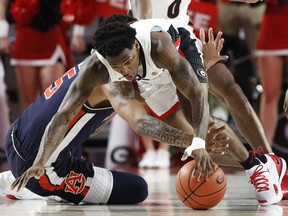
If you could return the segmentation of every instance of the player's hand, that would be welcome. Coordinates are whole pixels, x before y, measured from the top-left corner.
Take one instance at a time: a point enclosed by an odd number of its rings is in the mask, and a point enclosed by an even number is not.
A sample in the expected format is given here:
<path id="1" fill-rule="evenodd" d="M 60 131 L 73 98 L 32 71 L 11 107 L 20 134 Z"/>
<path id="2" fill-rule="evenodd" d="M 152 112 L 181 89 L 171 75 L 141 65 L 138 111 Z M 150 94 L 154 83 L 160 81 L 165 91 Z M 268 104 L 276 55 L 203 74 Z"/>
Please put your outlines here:
<path id="1" fill-rule="evenodd" d="M 229 143 L 228 145 L 227 142 L 229 139 L 229 137 L 225 136 L 224 137 L 221 133 L 226 129 L 226 125 L 221 126 L 223 127 L 216 128 L 216 123 L 214 122 L 210 123 L 209 124 L 206 139 L 206 147 L 205 147 L 208 153 L 211 153 L 219 155 L 223 155 L 225 154 L 225 150 L 229 147 Z"/>
<path id="2" fill-rule="evenodd" d="M 217 34 L 216 38 L 214 39 L 213 29 L 211 28 L 209 28 L 208 33 L 208 41 L 206 44 L 205 37 L 205 32 L 201 27 L 199 36 L 203 47 L 203 56 L 205 69 L 207 70 L 212 66 L 219 61 L 228 59 L 228 56 L 226 55 L 220 55 L 220 53 L 223 47 L 224 39 L 220 37 L 222 37 L 222 32 L 219 31 Z"/>
<path id="3" fill-rule="evenodd" d="M 285 112 L 287 119 L 288 117 L 288 88 L 286 91 L 284 103 L 284 107 L 283 105 L 284 111 Z"/>
<path id="4" fill-rule="evenodd" d="M 204 176 L 207 181 L 209 178 L 216 169 L 212 160 L 208 153 L 205 149 L 197 149 L 192 152 L 192 156 L 194 157 L 195 161 L 196 162 L 195 167 L 192 173 L 192 177 L 194 177 L 199 173 L 198 179 L 196 180 L 200 181 Z"/>
<path id="5" fill-rule="evenodd" d="M 44 167 L 42 164 L 35 164 L 27 170 L 19 177 L 14 181 L 11 187 L 11 188 L 13 191 L 16 187 L 16 191 L 19 191 L 23 186 L 24 188 L 30 178 L 34 177 L 34 178 L 38 179 L 42 176 L 43 176 L 45 172 Z"/>

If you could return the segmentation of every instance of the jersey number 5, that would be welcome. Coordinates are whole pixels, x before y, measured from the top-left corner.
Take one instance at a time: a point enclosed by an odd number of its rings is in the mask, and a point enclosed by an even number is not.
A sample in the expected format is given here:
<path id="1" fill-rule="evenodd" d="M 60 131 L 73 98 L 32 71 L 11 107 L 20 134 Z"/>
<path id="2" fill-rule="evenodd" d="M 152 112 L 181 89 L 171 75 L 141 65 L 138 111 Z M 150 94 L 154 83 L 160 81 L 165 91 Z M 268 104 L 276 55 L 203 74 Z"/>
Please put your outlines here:
<path id="1" fill-rule="evenodd" d="M 51 85 L 45 90 L 44 95 L 46 99 L 48 99 L 59 89 L 63 82 L 63 79 L 66 75 L 67 76 L 69 80 L 71 78 L 75 75 L 76 75 L 75 67 L 72 68 L 68 71 L 65 73 Z"/>

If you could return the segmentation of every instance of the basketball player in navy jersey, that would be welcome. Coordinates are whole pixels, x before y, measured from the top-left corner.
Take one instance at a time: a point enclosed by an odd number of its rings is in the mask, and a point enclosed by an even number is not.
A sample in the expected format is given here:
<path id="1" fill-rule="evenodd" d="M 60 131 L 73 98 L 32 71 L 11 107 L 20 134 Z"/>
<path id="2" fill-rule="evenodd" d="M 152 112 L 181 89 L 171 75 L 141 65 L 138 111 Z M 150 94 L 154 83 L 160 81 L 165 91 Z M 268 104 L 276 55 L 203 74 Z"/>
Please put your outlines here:
<path id="1" fill-rule="evenodd" d="M 96 167 L 90 162 L 82 157 L 81 144 L 88 139 L 90 135 L 96 131 L 100 131 L 112 117 L 115 111 L 132 126 L 138 134 L 149 136 L 159 141 L 164 141 L 167 143 L 180 147 L 187 147 L 192 140 L 192 136 L 176 129 L 152 117 L 147 115 L 142 103 L 136 101 L 133 93 L 134 91 L 130 82 L 117 82 L 95 87 L 85 103 L 75 117 L 68 124 L 64 137 L 59 145 L 54 151 L 45 164 L 45 170 L 35 168 L 36 179 L 32 178 L 26 183 L 29 177 L 27 175 L 20 184 L 26 185 L 34 194 L 27 191 L 13 194 L 17 198 L 30 199 L 40 199 L 43 197 L 56 196 L 73 203 L 77 203 L 82 202 L 100 204 L 110 204 L 137 203 L 143 201 L 147 195 L 147 189 L 146 182 L 139 176 L 122 172 L 110 171 L 102 168 Z M 8 133 L 6 144 L 6 150 L 9 164 L 14 176 L 18 177 L 28 168 L 34 163 L 37 153 L 40 149 L 45 129 L 57 112 L 62 101 L 71 85 L 77 78 L 79 74 L 79 66 L 75 66 L 56 81 L 32 104 L 27 108 L 13 124 Z M 218 129 L 213 131 L 208 139 L 214 141 L 218 133 L 222 131 L 224 127 Z M 6 176 L 1 176 L 0 178 L 6 178 L 6 185 L 14 179 L 9 173 L 5 173 Z M 38 198 L 35 194 L 40 195 Z M 125 197 L 121 196 L 125 193 Z"/>
<path id="2" fill-rule="evenodd" d="M 82 163 L 87 164 L 87 161 L 79 159 L 79 155 L 75 158 L 78 149 L 73 149 L 72 145 L 65 143 L 80 139 L 80 137 L 74 136 L 73 130 L 83 132 L 85 127 L 81 129 L 80 125 L 86 122 L 89 124 L 89 120 L 93 116 L 84 114 L 92 103 L 89 100 L 90 91 L 84 102 L 84 96 L 82 96 L 82 103 L 75 103 L 83 107 L 80 112 L 73 107 L 65 108 L 70 112 L 76 112 L 72 115 L 75 119 L 69 118 L 65 115 L 56 121 L 57 114 L 41 120 L 47 123 L 40 132 L 45 136 L 37 141 L 39 149 L 34 150 L 29 149 L 31 141 L 27 144 L 27 148 L 21 148 L 26 145 L 22 145 L 15 144 L 18 137 L 18 142 L 22 130 L 25 134 L 25 128 L 19 130 L 15 129 L 20 135 L 15 136 L 14 128 L 18 127 L 18 120 L 14 123 L 11 129 L 11 136 L 7 138 L 7 153 L 9 158 L 9 163 L 13 166 L 12 162 L 15 161 L 20 165 L 12 167 L 13 173 L 16 177 L 22 175 L 13 183 L 12 187 L 18 189 L 27 184 L 28 188 L 42 196 L 57 195 L 66 200 L 76 203 L 81 201 L 95 203 L 132 203 L 141 202 L 147 194 L 146 188 L 141 180 L 136 177 L 126 177 L 127 176 L 118 177 L 118 174 L 97 168 L 88 163 L 88 172 L 79 172 L 85 167 Z M 169 44 L 168 39 L 171 41 L 166 32 L 158 31 L 153 34 L 156 38 L 151 37 L 152 41 L 151 45 L 157 50 L 151 49 L 152 54 L 147 54 L 147 50 L 143 51 L 139 41 L 135 39 L 135 35 L 134 28 L 117 21 L 111 23 L 107 23 L 99 28 L 95 35 L 95 47 L 99 53 L 95 53 L 108 70 L 111 79 L 123 80 L 123 76 L 130 80 L 136 80 L 136 77 L 149 78 L 153 81 L 152 77 L 158 75 L 152 71 L 140 70 L 140 74 L 136 73 L 139 65 L 139 60 L 150 60 L 150 62 L 141 62 L 143 66 L 152 67 L 151 56 L 154 61 L 161 66 L 167 64 L 167 67 L 173 71 L 171 75 L 174 81 L 179 82 L 179 77 L 183 76 L 187 78 L 187 70 L 189 64 L 179 58 L 173 44 Z M 253 177 L 252 181 L 257 183 L 257 190 L 262 188 L 259 194 L 256 194 L 258 200 L 263 197 L 263 194 L 270 195 L 269 199 L 261 203 L 265 205 L 272 204 L 281 200 L 282 193 L 276 196 L 270 193 L 270 187 L 278 187 L 281 182 L 282 174 L 286 169 L 285 164 L 278 173 L 275 166 L 269 168 L 265 166 L 254 158 L 250 158 L 245 148 L 238 147 L 235 155 L 242 165 L 247 165 L 243 155 L 249 157 L 247 160 L 248 165 L 252 159 L 259 164 L 253 164 L 253 169 L 249 170 L 251 177 L 256 169 L 263 169 L 264 171 Z M 195 144 L 197 148 L 192 151 L 193 155 L 198 156 L 201 162 L 200 176 L 210 177 L 210 167 L 205 167 L 210 161 L 210 157 L 205 155 L 208 152 L 202 146 L 192 141 L 192 146 Z M 75 90 L 75 84 L 82 74 L 80 69 L 79 75 L 75 80 L 69 89 L 59 109 L 53 111 L 61 114 L 63 107 L 68 106 L 65 103 L 66 97 L 68 102 L 76 96 L 70 93 L 78 94 L 82 89 Z M 60 91 L 63 84 L 63 80 L 58 80 L 55 84 L 42 95 L 43 99 L 52 99 Z M 117 196 L 125 190 L 126 183 L 136 189 L 124 199 Z M 132 37 L 129 48 L 116 47 L 125 44 L 121 39 L 127 42 Z M 186 86 L 198 83 L 187 83 L 182 81 L 182 86 L 178 87 L 184 92 Z M 71 79 L 76 70 L 68 72 L 65 76 Z M 89 79 L 80 79 L 80 83 L 86 81 L 85 85 L 89 87 Z M 180 67 L 183 73 L 176 74 L 175 68 Z M 69 160 L 63 160 L 66 152 L 69 156 Z M 122 188 L 118 188 L 116 182 L 120 182 Z M 276 175 L 272 177 L 270 168 L 271 168 Z M 161 52 L 165 46 L 168 53 Z M 160 53 L 167 57 L 166 58 L 158 57 Z M 110 186 L 113 178 L 116 185 Z M 164 22 L 160 21 L 156 26 L 159 27 Z M 51 117 L 55 122 L 52 128 Z M 115 72 L 111 67 L 118 71 L 122 76 Z M 144 20 L 141 24 L 150 24 Z M 162 76 L 161 82 L 167 81 Z M 123 186 L 122 177 L 126 178 Z M 104 192 L 99 190 L 99 188 L 105 188 Z M 62 131 L 58 131 L 59 127 L 63 127 Z M 132 91 L 126 89 L 126 94 Z M 175 62 L 166 61 L 172 56 L 170 60 Z M 165 21 L 163 29 L 167 26 Z M 44 184 L 45 190 L 41 192 Z M 102 199 L 99 201 L 98 193 Z M 120 54 L 115 50 L 120 49 Z M 21 140 L 26 140 L 24 135 Z M 28 181 L 31 177 L 37 177 L 32 179 Z M 261 182 L 264 177 L 265 182 Z M 80 181 L 85 183 L 80 185 Z M 75 194 L 71 198 L 71 193 Z M 128 178 L 132 181 L 127 182 Z M 159 73 L 164 71 L 160 69 Z M 121 88 L 121 82 L 118 86 Z M 83 103 L 88 100 L 89 103 Z M 42 104 L 43 100 L 38 102 Z M 82 91 L 83 94 L 88 92 Z M 141 45 L 149 46 L 149 44 Z M 278 162 L 282 163 L 282 159 Z M 138 199 L 134 199 L 135 195 Z"/>
<path id="3" fill-rule="evenodd" d="M 78 145 L 85 140 L 96 128 L 100 127 L 107 118 L 113 112 L 112 108 L 104 108 L 105 101 L 95 111 L 94 100 L 90 98 L 97 86 L 113 81 L 133 81 L 140 77 L 152 79 L 164 73 L 169 73 L 162 68 L 168 68 L 177 87 L 193 104 L 194 131 L 190 132 L 194 134 L 195 150 L 193 154 L 201 166 L 201 177 L 211 175 L 215 169 L 214 165 L 208 153 L 205 149 L 205 142 L 209 116 L 207 104 L 201 86 L 188 62 L 178 54 L 173 43 L 166 33 L 157 32 L 153 37 L 152 53 L 156 54 L 153 58 L 157 63 L 159 68 L 151 68 L 150 61 L 146 64 L 145 60 L 151 58 L 147 52 L 140 54 L 140 44 L 136 38 L 136 30 L 125 23 L 117 22 L 101 26 L 95 34 L 96 50 L 80 65 L 69 71 L 42 94 L 38 100 L 26 109 L 20 117 L 13 123 L 6 140 L 6 152 L 13 174 L 17 179 L 12 187 L 18 189 L 25 186 L 32 191 L 42 196 L 56 195 L 70 202 L 77 203 L 81 202 L 100 203 L 135 203 L 143 201 L 147 195 L 147 189 L 146 182 L 138 176 L 109 171 L 104 169 L 94 167 L 91 163 L 81 158 L 81 154 Z M 98 51 L 116 39 L 121 39 L 117 45 L 111 45 L 110 53 L 101 55 Z M 112 27 L 115 31 L 119 31 L 119 34 L 106 37 L 106 27 Z M 160 46 L 165 46 L 166 50 L 161 50 L 161 55 L 157 54 Z M 153 131 L 150 135 L 161 137 L 163 135 Z M 97 45 L 97 41 L 105 38 L 106 42 Z M 164 22 L 165 27 L 170 27 L 169 23 Z M 126 88 L 126 95 L 129 95 L 130 90 Z M 70 86 L 65 80 L 72 82 Z M 119 88 L 127 87 L 119 84 Z M 50 109 L 40 109 L 44 106 Z M 122 197 L 125 190 L 126 197 Z M 111 66 L 118 70 L 112 70 Z M 166 142 L 169 140 L 160 140 Z"/>

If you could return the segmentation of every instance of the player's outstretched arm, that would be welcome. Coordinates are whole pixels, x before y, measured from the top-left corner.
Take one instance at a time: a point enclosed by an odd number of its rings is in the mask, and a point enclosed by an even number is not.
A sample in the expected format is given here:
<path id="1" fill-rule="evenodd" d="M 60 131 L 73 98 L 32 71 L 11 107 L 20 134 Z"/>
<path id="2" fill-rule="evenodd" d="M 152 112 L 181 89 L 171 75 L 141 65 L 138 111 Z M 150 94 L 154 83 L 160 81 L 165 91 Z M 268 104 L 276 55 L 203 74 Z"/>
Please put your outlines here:
<path id="1" fill-rule="evenodd" d="M 70 87 L 63 100 L 57 112 L 47 126 L 44 133 L 39 149 L 37 156 L 34 162 L 32 167 L 25 172 L 13 183 L 12 188 L 16 188 L 19 190 L 24 187 L 30 178 L 34 177 L 39 178 L 44 172 L 44 166 L 49 162 L 49 158 L 57 148 L 63 139 L 69 122 L 73 119 L 80 110 L 83 105 L 93 90 L 95 86 L 105 83 L 108 83 L 109 79 L 108 73 L 104 65 L 100 64 L 96 56 L 92 54 L 91 56 L 87 58 L 81 67 L 78 76 Z"/>
<path id="2" fill-rule="evenodd" d="M 189 62 L 180 55 L 175 48 L 170 38 L 163 32 L 153 32 L 151 37 L 152 41 L 151 55 L 153 60 L 157 67 L 169 70 L 172 79 L 177 88 L 188 100 L 193 108 L 191 114 L 195 137 L 194 137 L 189 149 L 186 149 L 182 158 L 185 161 L 189 156 L 193 155 L 197 163 L 195 167 L 196 171 L 201 171 L 200 177 L 209 176 L 213 173 L 215 169 L 211 159 L 205 149 L 205 141 L 209 118 L 209 104 L 204 90 Z M 183 110 L 184 113 L 187 110 Z"/>
<path id="3" fill-rule="evenodd" d="M 138 135 L 143 136 L 148 136 L 157 141 L 163 142 L 176 147 L 184 148 L 188 147 L 191 143 L 193 138 L 193 133 L 188 134 L 181 130 L 175 128 L 151 116 L 149 116 L 144 108 L 142 103 L 135 99 L 134 90 L 132 83 L 128 82 L 116 82 L 105 85 L 104 91 L 112 106 L 118 115 L 120 115 L 134 130 Z M 207 133 L 206 142 L 210 147 L 210 151 L 219 154 L 223 154 L 226 144 L 227 138 L 222 136 L 221 138 L 217 136 L 226 128 L 224 127 L 215 128 L 215 123 L 210 123 L 208 129 L 211 133 Z M 178 125 L 183 125 L 179 123 Z"/>

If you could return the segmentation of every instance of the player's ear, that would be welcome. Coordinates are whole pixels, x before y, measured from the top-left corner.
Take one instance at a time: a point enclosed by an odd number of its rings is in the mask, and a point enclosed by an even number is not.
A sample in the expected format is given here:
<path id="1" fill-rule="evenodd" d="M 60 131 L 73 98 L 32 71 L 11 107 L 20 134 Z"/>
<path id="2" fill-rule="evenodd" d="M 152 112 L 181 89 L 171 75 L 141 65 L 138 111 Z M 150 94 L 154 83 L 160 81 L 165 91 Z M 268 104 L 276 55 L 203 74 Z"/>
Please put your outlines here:
<path id="1" fill-rule="evenodd" d="M 135 48 L 139 50 L 140 49 L 140 45 L 138 41 L 136 39 L 134 43 Z"/>

